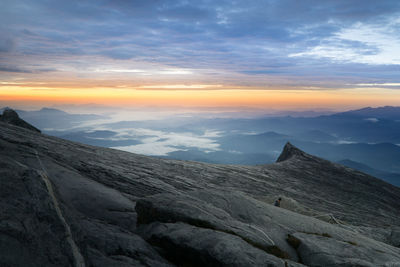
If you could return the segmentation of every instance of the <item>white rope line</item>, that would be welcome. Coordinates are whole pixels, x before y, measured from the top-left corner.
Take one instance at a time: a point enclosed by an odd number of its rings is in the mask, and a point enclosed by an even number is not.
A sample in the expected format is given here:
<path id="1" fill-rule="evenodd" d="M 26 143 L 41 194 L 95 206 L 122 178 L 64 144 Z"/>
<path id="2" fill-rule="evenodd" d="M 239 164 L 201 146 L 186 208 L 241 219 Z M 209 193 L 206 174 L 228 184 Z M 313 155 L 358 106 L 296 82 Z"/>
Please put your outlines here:
<path id="1" fill-rule="evenodd" d="M 319 214 L 321 215 L 310 216 L 315 218 L 320 217 L 329 217 L 337 224 L 344 225 L 334 217 L 333 214 Z"/>
<path id="2" fill-rule="evenodd" d="M 250 228 L 251 227 L 256 230 L 257 230 L 263 234 L 272 244 L 273 245 L 275 245 L 274 241 L 262 230 L 255 226 L 248 224 Z"/>
<path id="3" fill-rule="evenodd" d="M 79 250 L 79 248 L 76 244 L 72 237 L 72 233 L 70 227 L 66 221 L 63 215 L 57 199 L 54 193 L 54 191 L 51 183 L 48 177 L 47 171 L 46 171 L 38 154 L 37 150 L 33 149 L 40 166 L 41 170 L 42 171 L 38 171 L 47 188 L 50 197 L 56 210 L 56 212 L 59 218 L 65 229 L 67 241 L 71 247 L 72 252 L 76 267 L 85 267 L 85 264 L 84 259 Z"/>

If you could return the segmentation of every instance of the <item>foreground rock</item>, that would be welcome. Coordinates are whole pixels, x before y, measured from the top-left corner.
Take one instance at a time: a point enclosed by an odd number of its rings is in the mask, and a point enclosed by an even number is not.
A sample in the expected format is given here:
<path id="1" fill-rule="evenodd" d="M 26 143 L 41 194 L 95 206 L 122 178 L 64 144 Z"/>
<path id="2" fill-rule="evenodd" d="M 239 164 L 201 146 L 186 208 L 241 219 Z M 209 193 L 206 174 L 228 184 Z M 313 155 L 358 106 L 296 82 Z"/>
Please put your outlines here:
<path id="1" fill-rule="evenodd" d="M 342 265 L 363 266 L 374 266 L 388 264 L 400 263 L 400 249 L 366 237 L 348 228 L 330 224 L 316 219 L 272 206 L 253 199 L 241 193 L 233 192 L 196 191 L 183 195 L 174 195 L 168 194 L 156 195 L 137 201 L 136 210 L 138 214 L 139 233 L 149 242 L 163 249 L 163 254 L 170 255 L 171 246 L 177 255 L 185 255 L 191 251 L 191 256 L 197 262 L 207 259 L 205 263 L 217 266 L 260 266 L 260 261 L 278 266 L 295 262 L 301 262 L 309 266 L 338 266 Z M 231 262 L 232 258 L 226 255 L 237 254 L 237 247 L 241 247 L 240 260 Z M 174 256 L 172 260 L 176 263 L 180 263 L 181 256 Z M 214 244 L 223 244 L 224 250 L 215 249 Z M 204 250 L 208 253 L 207 257 L 201 254 Z"/>
<path id="2" fill-rule="evenodd" d="M 298 241 L 293 243 L 298 244 L 297 249 L 303 263 L 309 266 L 393 266 L 400 266 L 400 255 L 398 250 L 393 249 L 383 246 L 380 247 L 372 244 L 365 240 L 361 243 L 336 239 L 327 234 L 323 235 L 302 233 L 295 233 L 291 238 Z"/>
<path id="3" fill-rule="evenodd" d="M 190 225 L 182 223 L 167 223 L 161 224 L 157 223 L 153 223 L 143 231 L 147 241 L 152 244 L 162 249 L 163 255 L 171 261 L 179 266 L 282 266 L 304 266 L 287 260 L 280 259 L 271 254 L 267 253 L 261 249 L 253 246 L 239 237 L 228 233 Z"/>
<path id="4" fill-rule="evenodd" d="M 6 162 L 1 159 L 0 167 L 0 266 L 71 266 L 73 262 L 72 254 L 65 238 L 65 230 L 57 215 L 44 183 L 38 173 L 31 169 L 23 168 L 12 162 Z"/>
<path id="5" fill-rule="evenodd" d="M 221 266 L 330 266 L 398 266 L 400 262 L 399 240 L 400 214 L 400 189 L 367 175 L 307 154 L 288 144 L 285 148 L 278 163 L 264 166 L 232 166 L 157 159 L 115 150 L 84 145 L 48 136 L 8 123 L 0 122 L 0 266 Z M 278 197 L 282 197 L 282 209 L 269 205 Z"/>

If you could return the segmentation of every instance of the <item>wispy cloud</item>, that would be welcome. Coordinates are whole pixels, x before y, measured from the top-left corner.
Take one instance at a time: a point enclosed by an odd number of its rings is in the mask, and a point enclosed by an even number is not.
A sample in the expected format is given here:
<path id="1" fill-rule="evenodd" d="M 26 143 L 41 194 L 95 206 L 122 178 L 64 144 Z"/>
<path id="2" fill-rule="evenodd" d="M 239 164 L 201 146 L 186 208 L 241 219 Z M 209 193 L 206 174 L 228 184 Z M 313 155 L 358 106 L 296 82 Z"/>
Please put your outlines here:
<path id="1" fill-rule="evenodd" d="M 282 1 L 178 1 L 125 1 L 119 0 L 57 1 L 4 0 L 0 12 L 0 61 L 6 63 L 0 69 L 0 77 L 21 77 L 28 74 L 30 79 L 46 79 L 45 70 L 53 70 L 63 77 L 76 77 L 90 79 L 120 79 L 123 75 L 126 80 L 135 81 L 147 85 L 149 81 L 167 85 L 182 84 L 214 84 L 269 87 L 301 84 L 302 86 L 340 88 L 342 84 L 371 82 L 365 78 L 379 79 L 387 83 L 399 83 L 398 70 L 388 70 L 388 66 L 397 67 L 400 63 L 399 1 L 337 1 L 333 0 L 323 1 L 312 0 L 304 2 L 294 0 Z"/>
<path id="2" fill-rule="evenodd" d="M 355 85 L 360 86 L 366 86 L 377 87 L 381 86 L 390 87 L 400 87 L 400 83 L 360 83 Z"/>
<path id="3" fill-rule="evenodd" d="M 304 52 L 290 54 L 289 57 L 305 57 L 328 58 L 334 61 L 381 65 L 396 65 L 400 64 L 400 35 L 397 33 L 400 26 L 400 20 L 397 19 L 389 22 L 376 24 L 356 23 L 348 28 L 343 28 L 332 36 L 325 38 L 317 45 Z"/>

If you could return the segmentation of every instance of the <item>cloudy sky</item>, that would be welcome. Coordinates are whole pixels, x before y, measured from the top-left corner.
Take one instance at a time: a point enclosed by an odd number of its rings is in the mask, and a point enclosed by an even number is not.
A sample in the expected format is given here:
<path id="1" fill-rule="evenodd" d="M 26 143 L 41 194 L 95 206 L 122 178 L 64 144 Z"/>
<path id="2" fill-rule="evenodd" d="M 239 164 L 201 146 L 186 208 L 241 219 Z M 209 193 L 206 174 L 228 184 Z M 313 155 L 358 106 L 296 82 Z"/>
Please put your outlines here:
<path id="1" fill-rule="evenodd" d="M 400 104 L 400 1 L 338 0 L 327 1 L 311 0 L 218 1 L 98 0 L 30 0 L 1 0 L 0 5 L 0 104 L 39 105 L 74 103 L 93 103 L 114 105 L 231 107 L 314 108 L 318 107 L 341 108 Z"/>

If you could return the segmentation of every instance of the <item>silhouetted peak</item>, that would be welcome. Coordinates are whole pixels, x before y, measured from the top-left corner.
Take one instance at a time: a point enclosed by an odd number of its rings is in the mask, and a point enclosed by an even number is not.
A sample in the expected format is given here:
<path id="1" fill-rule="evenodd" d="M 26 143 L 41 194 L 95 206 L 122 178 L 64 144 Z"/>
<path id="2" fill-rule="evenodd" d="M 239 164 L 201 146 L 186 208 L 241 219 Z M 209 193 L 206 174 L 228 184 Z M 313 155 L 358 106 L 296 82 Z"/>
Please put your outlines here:
<path id="1" fill-rule="evenodd" d="M 2 121 L 6 123 L 21 127 L 34 131 L 38 132 L 40 133 L 41 131 L 35 127 L 25 121 L 19 117 L 18 113 L 12 109 L 8 108 L 7 108 L 3 111 L 3 115 L 1 116 L 0 117 L 0 121 Z"/>
<path id="2" fill-rule="evenodd" d="M 13 109 L 7 108 L 3 111 L 3 113 L 2 117 L 4 121 L 11 120 L 20 119 L 18 114 Z"/>
<path id="3" fill-rule="evenodd" d="M 281 162 L 289 159 L 293 157 L 294 156 L 306 156 L 306 153 L 296 147 L 289 142 L 287 142 L 282 152 L 279 157 L 278 156 L 277 162 Z"/>

